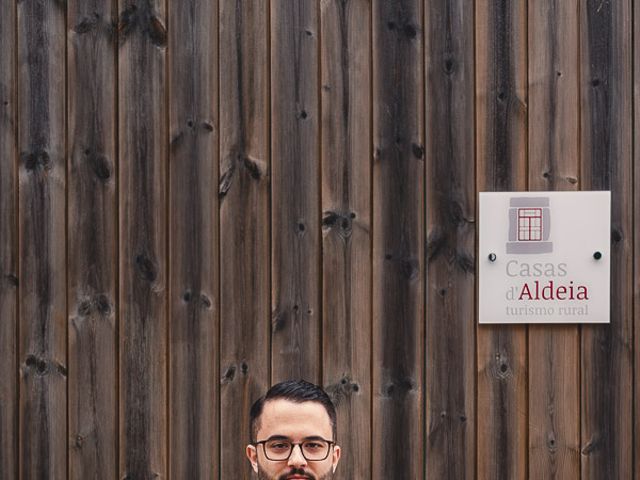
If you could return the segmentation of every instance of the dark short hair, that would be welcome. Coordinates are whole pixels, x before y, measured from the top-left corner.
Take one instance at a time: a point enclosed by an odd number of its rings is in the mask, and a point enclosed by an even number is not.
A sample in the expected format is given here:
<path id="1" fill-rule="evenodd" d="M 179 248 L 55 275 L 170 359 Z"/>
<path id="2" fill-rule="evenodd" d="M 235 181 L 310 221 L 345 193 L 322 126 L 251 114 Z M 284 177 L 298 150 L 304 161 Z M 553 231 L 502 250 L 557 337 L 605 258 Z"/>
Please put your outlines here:
<path id="1" fill-rule="evenodd" d="M 311 402 L 316 402 L 321 404 L 325 409 L 329 417 L 332 429 L 333 441 L 336 441 L 337 427 L 337 417 L 335 407 L 327 393 L 319 386 L 303 380 L 289 380 L 275 384 L 261 397 L 252 405 L 250 412 L 250 436 L 253 441 L 257 441 L 257 433 L 259 426 L 258 422 L 266 402 L 271 400 L 282 399 L 296 403 Z"/>

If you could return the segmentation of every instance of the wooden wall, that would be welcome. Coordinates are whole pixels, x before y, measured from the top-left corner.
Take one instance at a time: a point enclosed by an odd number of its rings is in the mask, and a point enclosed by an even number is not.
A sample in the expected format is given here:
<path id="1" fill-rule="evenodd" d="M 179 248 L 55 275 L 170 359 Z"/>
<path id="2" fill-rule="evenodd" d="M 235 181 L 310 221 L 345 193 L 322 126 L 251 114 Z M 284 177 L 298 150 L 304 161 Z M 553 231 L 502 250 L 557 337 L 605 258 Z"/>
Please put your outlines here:
<path id="1" fill-rule="evenodd" d="M 633 127 L 640 119 L 640 3 L 629 0 L 183 0 L 0 0 L 0 479 L 250 479 L 250 467 L 244 456 L 250 404 L 275 381 L 301 377 L 324 385 L 339 409 L 339 441 L 344 451 L 337 479 L 640 479 L 640 233 L 640 136 Z M 612 190 L 611 325 L 478 326 L 476 318 L 477 191 Z"/>

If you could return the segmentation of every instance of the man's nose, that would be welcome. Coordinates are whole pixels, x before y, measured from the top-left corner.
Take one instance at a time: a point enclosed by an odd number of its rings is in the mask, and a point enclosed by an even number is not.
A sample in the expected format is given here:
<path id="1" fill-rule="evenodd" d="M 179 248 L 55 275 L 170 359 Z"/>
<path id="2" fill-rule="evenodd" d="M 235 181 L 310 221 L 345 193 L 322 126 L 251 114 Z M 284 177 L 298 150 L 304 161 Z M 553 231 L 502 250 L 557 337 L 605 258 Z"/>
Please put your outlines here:
<path id="1" fill-rule="evenodd" d="M 290 456 L 288 461 L 288 465 L 293 466 L 305 466 L 307 462 L 302 453 L 301 445 L 293 445 L 293 449 Z"/>

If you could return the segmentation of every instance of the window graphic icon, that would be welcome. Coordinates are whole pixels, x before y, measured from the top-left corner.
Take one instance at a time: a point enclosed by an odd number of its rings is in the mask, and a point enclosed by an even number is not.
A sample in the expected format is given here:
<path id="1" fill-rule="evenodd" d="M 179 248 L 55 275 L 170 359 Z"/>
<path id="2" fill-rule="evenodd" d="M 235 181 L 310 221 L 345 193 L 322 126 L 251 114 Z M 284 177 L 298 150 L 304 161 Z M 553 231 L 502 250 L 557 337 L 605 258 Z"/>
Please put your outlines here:
<path id="1" fill-rule="evenodd" d="M 520 254 L 528 254 L 551 253 L 554 245 L 549 241 L 550 225 L 550 216 L 549 197 L 512 197 L 510 201 L 509 216 L 509 240 L 506 245 L 507 253 Z"/>
<path id="2" fill-rule="evenodd" d="M 542 208 L 518 208 L 518 241 L 542 241 Z"/>

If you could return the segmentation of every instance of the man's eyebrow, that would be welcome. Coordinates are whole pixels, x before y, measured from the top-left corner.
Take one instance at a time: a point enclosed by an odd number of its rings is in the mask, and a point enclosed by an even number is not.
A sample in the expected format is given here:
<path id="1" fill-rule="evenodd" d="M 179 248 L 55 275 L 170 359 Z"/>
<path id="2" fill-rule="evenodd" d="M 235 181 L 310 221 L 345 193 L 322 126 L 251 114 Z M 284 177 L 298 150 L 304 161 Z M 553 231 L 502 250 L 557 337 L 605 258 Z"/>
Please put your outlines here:
<path id="1" fill-rule="evenodd" d="M 273 435 L 269 437 L 264 441 L 279 440 L 290 440 L 290 438 L 286 436 L 282 435 Z"/>
<path id="2" fill-rule="evenodd" d="M 284 440 L 291 441 L 291 438 L 283 435 L 273 435 L 269 437 L 264 441 L 280 440 Z M 313 435 L 311 436 L 307 436 L 302 439 L 306 441 L 311 440 L 325 440 L 325 438 L 321 436 L 317 435 Z"/>

